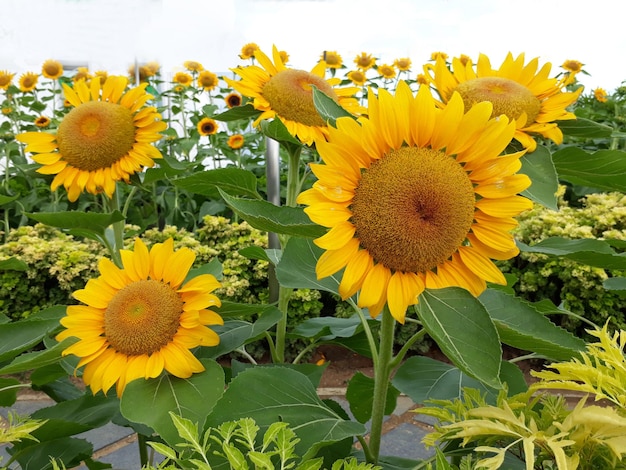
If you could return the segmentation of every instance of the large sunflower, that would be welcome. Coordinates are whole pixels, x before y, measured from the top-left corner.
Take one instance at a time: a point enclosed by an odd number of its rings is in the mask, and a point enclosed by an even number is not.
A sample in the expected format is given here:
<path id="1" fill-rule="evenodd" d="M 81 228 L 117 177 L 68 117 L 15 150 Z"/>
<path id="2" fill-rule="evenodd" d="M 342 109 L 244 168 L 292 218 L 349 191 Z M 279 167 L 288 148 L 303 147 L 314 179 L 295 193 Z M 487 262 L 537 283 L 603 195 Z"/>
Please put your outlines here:
<path id="1" fill-rule="evenodd" d="M 395 96 L 381 88 L 378 98 L 370 91 L 368 98 L 368 118 L 339 118 L 336 129 L 330 127 L 328 141 L 319 143 L 317 149 L 324 163 L 310 165 L 318 180 L 312 188 L 300 194 L 297 201 L 308 206 L 304 210 L 314 222 L 331 229 L 314 242 L 325 251 L 317 262 L 316 271 L 320 279 L 344 269 L 338 292 L 345 300 L 359 291 L 358 306 L 368 308 L 371 316 L 376 316 L 387 303 L 394 318 L 403 323 L 407 306 L 417 303 L 417 297 L 425 288 L 462 287 L 477 295 L 485 289 L 486 281 L 505 284 L 505 278 L 490 259 L 508 259 L 519 252 L 510 231 L 517 224 L 513 217 L 532 206 L 531 201 L 516 194 L 530 186 L 530 178 L 516 173 L 522 167 L 519 160 L 525 151 L 500 156 L 513 137 L 516 125 L 505 117 L 491 120 L 492 104 L 479 103 L 466 113 L 461 95 L 454 93 L 444 109 L 438 108 L 427 86 L 421 86 L 415 97 L 406 82 L 400 80 Z"/>
<path id="2" fill-rule="evenodd" d="M 122 180 L 128 182 L 130 176 L 146 167 L 154 167 L 154 159 L 162 158 L 160 151 L 151 144 L 161 138 L 160 132 L 167 128 L 156 108 L 143 106 L 152 97 L 145 92 L 146 83 L 125 92 L 128 79 L 119 76 L 108 78 L 102 87 L 98 77 L 91 80 L 89 86 L 84 80 L 74 83 L 74 89 L 63 83 L 65 97 L 73 107 L 63 119 L 55 133 L 26 132 L 17 136 L 17 140 L 27 144 L 26 151 L 34 153 L 33 160 L 43 165 L 37 172 L 56 175 L 51 184 L 52 191 L 61 185 L 67 189 L 69 201 L 75 201 L 83 190 L 96 195 L 103 191 L 111 198 L 115 190 L 115 182 Z"/>
<path id="3" fill-rule="evenodd" d="M 223 325 L 222 317 L 208 308 L 221 306 L 220 300 L 210 292 L 221 286 L 214 276 L 204 273 L 183 284 L 196 256 L 188 247 L 173 251 L 173 242 L 171 238 L 164 243 L 156 244 L 149 250 L 140 239 L 136 239 L 134 251 L 122 250 L 123 269 L 119 268 L 105 257 L 99 263 L 100 277 L 88 281 L 84 289 L 73 292 L 74 297 L 85 305 L 67 306 L 67 316 L 61 319 L 61 323 L 66 329 L 57 335 L 58 342 L 71 336 L 79 338 L 78 342 L 64 350 L 63 355 L 73 354 L 81 358 L 76 368 L 85 367 L 83 378 L 94 394 L 101 390 L 105 393 L 116 383 L 117 395 L 121 396 L 127 383 L 138 378 L 151 378 L 159 376 L 164 369 L 177 377 L 186 378 L 205 369 L 189 349 L 199 346 L 214 346 L 220 343 L 218 335 L 206 325 Z"/>
<path id="4" fill-rule="evenodd" d="M 273 46 L 273 61 L 258 49 L 254 54 L 260 66 L 254 65 L 232 69 L 243 80 L 234 80 L 224 77 L 225 81 L 238 92 L 253 99 L 254 108 L 263 112 L 254 123 L 255 127 L 262 120 L 278 117 L 292 134 L 308 145 L 326 138 L 328 127 L 317 112 L 313 102 L 312 86 L 316 87 L 349 111 L 357 112 L 359 108 L 357 100 L 351 97 L 359 90 L 353 87 L 334 88 L 342 80 L 338 78 L 324 79 L 326 64 L 321 60 L 310 72 L 287 68 L 284 64 L 276 47 Z"/>
<path id="5" fill-rule="evenodd" d="M 485 101 L 493 102 L 493 116 L 504 114 L 516 121 L 515 139 L 531 152 L 535 150 L 537 144 L 530 134 L 538 134 L 559 144 L 563 141 L 563 135 L 555 121 L 575 119 L 575 115 L 565 109 L 576 101 L 583 89 L 582 86 L 573 92 L 563 91 L 566 85 L 573 83 L 575 74 L 567 74 L 560 78 L 550 78 L 551 63 L 547 63 L 538 70 L 538 58 L 533 59 L 525 66 L 525 57 L 522 53 L 515 59 L 509 52 L 499 69 L 492 68 L 489 58 L 485 54 L 480 55 L 475 70 L 470 61 L 462 61 L 458 58 L 452 59 L 452 70 L 450 70 L 444 56 L 438 55 L 434 64 L 426 64 L 424 69 L 443 103 L 447 103 L 454 91 L 459 92 L 468 108 L 478 102 Z"/>

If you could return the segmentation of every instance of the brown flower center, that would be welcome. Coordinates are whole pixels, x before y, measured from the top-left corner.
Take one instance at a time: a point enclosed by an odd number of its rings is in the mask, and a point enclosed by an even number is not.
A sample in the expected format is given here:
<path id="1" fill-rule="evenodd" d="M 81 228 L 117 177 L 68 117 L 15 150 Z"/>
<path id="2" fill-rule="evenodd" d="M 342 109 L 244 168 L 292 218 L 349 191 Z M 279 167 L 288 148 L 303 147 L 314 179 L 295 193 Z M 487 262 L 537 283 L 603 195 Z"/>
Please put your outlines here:
<path id="1" fill-rule="evenodd" d="M 106 310 L 104 320 L 105 335 L 109 343 L 116 351 L 128 355 L 150 354 L 159 350 L 171 341 L 178 330 L 180 317 L 183 311 L 183 302 L 179 295 L 169 286 L 157 280 L 140 280 L 128 285 L 119 291 L 110 302 Z"/>
<path id="2" fill-rule="evenodd" d="M 541 102 L 528 88 L 510 79 L 498 77 L 481 77 L 464 82 L 459 84 L 456 89 L 462 97 L 467 110 L 477 102 L 488 101 L 493 104 L 492 118 L 503 114 L 512 119 L 518 119 L 524 111 L 527 117 L 526 126 L 532 124 L 535 120 L 541 109 Z"/>
<path id="3" fill-rule="evenodd" d="M 337 102 L 338 97 L 330 85 L 321 77 L 305 71 L 289 69 L 279 72 L 268 81 L 263 88 L 262 95 L 269 103 L 272 109 L 280 116 L 286 119 L 310 126 L 326 126 L 325 122 L 319 115 L 313 103 L 312 85 Z"/>
<path id="4" fill-rule="evenodd" d="M 76 168 L 86 171 L 93 171 L 108 167 L 125 156 L 135 143 L 135 128 L 131 111 L 125 107 L 114 103 L 95 101 L 90 101 L 82 104 L 70 111 L 64 118 L 58 128 L 57 137 L 60 152 L 64 160 Z"/>
<path id="5" fill-rule="evenodd" d="M 393 151 L 374 163 L 363 173 L 352 204 L 352 221 L 356 227 L 356 234 L 363 248 L 367 249 L 375 261 L 393 270 L 407 272 L 426 272 L 449 258 L 464 241 L 473 221 L 475 198 L 473 184 L 462 167 L 451 157 L 442 152 L 426 148 L 404 147 Z"/>

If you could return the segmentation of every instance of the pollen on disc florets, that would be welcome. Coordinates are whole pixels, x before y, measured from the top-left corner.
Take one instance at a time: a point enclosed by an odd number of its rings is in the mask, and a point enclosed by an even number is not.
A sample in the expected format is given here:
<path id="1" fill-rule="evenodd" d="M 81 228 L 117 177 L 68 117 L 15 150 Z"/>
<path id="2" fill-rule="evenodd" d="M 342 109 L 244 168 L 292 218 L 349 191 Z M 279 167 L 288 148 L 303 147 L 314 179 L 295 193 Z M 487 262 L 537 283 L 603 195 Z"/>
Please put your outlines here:
<path id="1" fill-rule="evenodd" d="M 499 77 L 479 77 L 459 84 L 455 90 L 460 94 L 463 99 L 466 109 L 479 102 L 488 101 L 493 104 L 492 118 L 503 114 L 507 116 L 511 119 L 518 119 L 524 111 L 527 117 L 526 125 L 532 124 L 535 120 L 541 109 L 541 102 L 529 89 L 511 79 Z"/>
<path id="2" fill-rule="evenodd" d="M 64 118 L 59 126 L 57 133 L 57 140 L 60 152 L 64 160 L 76 168 L 86 171 L 93 171 L 108 167 L 126 155 L 135 143 L 135 128 L 131 111 L 127 108 L 118 104 L 98 101 L 90 101 L 82 104 L 70 111 Z"/>
<path id="3" fill-rule="evenodd" d="M 362 175 L 351 206 L 352 220 L 362 247 L 368 251 L 375 261 L 390 269 L 405 272 L 425 272 L 432 269 L 449 258 L 464 241 L 473 222 L 475 199 L 473 184 L 462 167 L 451 157 L 442 152 L 426 148 L 404 147 L 393 151 L 374 162 Z"/>
<path id="4" fill-rule="evenodd" d="M 150 354 L 159 350 L 173 339 L 179 327 L 180 317 L 183 312 L 183 302 L 178 293 L 168 285 L 156 280 L 140 280 L 127 285 L 116 294 L 110 302 L 104 315 L 105 335 L 109 343 L 116 351 L 128 355 Z"/>
<path id="5" fill-rule="evenodd" d="M 269 103 L 272 109 L 281 117 L 309 126 L 326 126 L 325 122 L 319 115 L 313 103 L 312 85 L 337 102 L 338 97 L 330 85 L 321 77 L 305 71 L 289 69 L 277 73 L 265 84 L 261 94 Z"/>

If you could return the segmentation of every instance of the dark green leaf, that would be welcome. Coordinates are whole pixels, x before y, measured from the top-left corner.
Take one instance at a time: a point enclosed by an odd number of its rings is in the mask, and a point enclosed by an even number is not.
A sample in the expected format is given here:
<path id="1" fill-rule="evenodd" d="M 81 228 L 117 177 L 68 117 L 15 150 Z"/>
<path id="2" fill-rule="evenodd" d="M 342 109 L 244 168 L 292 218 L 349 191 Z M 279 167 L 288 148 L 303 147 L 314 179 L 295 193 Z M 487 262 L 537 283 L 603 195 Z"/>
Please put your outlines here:
<path id="1" fill-rule="evenodd" d="M 361 321 L 358 315 L 354 315 L 350 318 L 320 317 L 308 319 L 297 325 L 292 332 L 293 335 L 308 338 L 319 337 L 323 340 L 330 340 L 339 337 L 352 337 L 361 326 Z"/>
<path id="2" fill-rule="evenodd" d="M 0 205 L 4 205 L 14 201 L 18 199 L 21 196 L 19 195 L 20 194 L 12 196 L 0 195 Z"/>
<path id="3" fill-rule="evenodd" d="M 221 195 L 225 201 L 233 210 L 237 214 L 255 228 L 264 231 L 301 237 L 310 237 L 314 238 L 322 236 L 326 229 L 312 222 L 304 212 L 302 208 L 296 207 L 276 206 L 266 201 L 246 199 L 231 196 L 225 192 L 219 189 Z"/>
<path id="4" fill-rule="evenodd" d="M 502 352 L 500 342 L 496 328 L 484 307 L 479 301 L 466 290 L 459 288 L 446 288 L 434 290 L 427 289 L 420 297 L 416 307 L 424 327 L 446 355 L 455 365 L 465 373 L 477 379 L 494 388 L 500 388 L 499 377 Z"/>
<path id="5" fill-rule="evenodd" d="M 258 260 L 271 261 L 265 249 L 259 246 L 249 246 L 238 251 L 241 255 L 249 259 L 254 260 Z"/>
<path id="6" fill-rule="evenodd" d="M 281 143 L 293 145 L 298 147 L 302 146 L 301 142 L 291 135 L 283 123 L 278 117 L 270 121 L 266 120 L 261 121 L 260 126 L 261 131 L 265 136 L 273 139 Z"/>
<path id="7" fill-rule="evenodd" d="M 0 377 L 0 406 L 4 407 L 8 407 L 12 406 L 15 402 L 17 398 L 17 393 L 20 388 L 20 383 L 17 379 L 13 378 L 4 378 Z"/>
<path id="8" fill-rule="evenodd" d="M 626 290 L 626 277 L 615 277 L 613 278 L 605 279 L 603 282 L 603 287 L 608 290 L 620 290 L 618 291 Z"/>
<path id="9" fill-rule="evenodd" d="M 346 398 L 349 403 L 351 412 L 358 422 L 365 423 L 371 419 L 374 393 L 374 379 L 366 376 L 359 371 L 357 371 L 350 380 L 346 392 Z M 384 412 L 386 416 L 393 413 L 397 403 L 397 399 L 400 393 L 391 383 L 389 383 L 387 393 Z"/>
<path id="10" fill-rule="evenodd" d="M 28 265 L 23 261 L 15 257 L 11 257 L 7 259 L 0 260 L 0 270 L 26 271 L 28 269 Z"/>
<path id="11" fill-rule="evenodd" d="M 244 119 L 249 119 L 258 117 L 261 113 L 261 111 L 255 109 L 252 104 L 246 104 L 246 105 L 234 107 L 222 113 L 213 116 L 213 119 L 224 122 L 234 121 Z"/>
<path id="12" fill-rule="evenodd" d="M 237 375 L 245 370 L 258 367 L 285 367 L 296 371 L 306 376 L 311 382 L 314 387 L 318 388 L 324 371 L 328 367 L 328 363 L 321 365 L 308 363 L 298 364 L 292 364 L 288 363 L 284 364 L 254 364 L 241 362 L 236 360 L 232 360 L 231 363 L 232 377 L 236 377 Z"/>
<path id="13" fill-rule="evenodd" d="M 316 87 L 315 86 L 311 86 L 313 93 L 313 102 L 317 111 L 325 122 L 334 127 L 336 127 L 336 120 L 341 117 L 350 117 L 355 118 L 349 112 L 342 107 L 334 100 L 325 94 Z"/>
<path id="14" fill-rule="evenodd" d="M 64 437 L 56 439 L 50 440 L 39 443 L 27 440 L 14 444 L 14 456 L 19 463 L 22 470 L 52 470 L 51 458 L 61 461 L 68 468 L 72 468 L 76 467 L 83 461 L 91 458 L 93 451 L 93 445 L 85 439 L 81 439 L 69 437 Z"/>
<path id="15" fill-rule="evenodd" d="M 186 283 L 197 276 L 204 274 L 209 274 L 214 276 L 218 280 L 222 279 L 223 272 L 222 271 L 222 265 L 218 258 L 213 258 L 211 261 L 191 270 L 190 271 L 185 279 L 184 283 Z"/>
<path id="16" fill-rule="evenodd" d="M 626 253 L 617 254 L 606 241 L 595 239 L 567 239 L 559 237 L 552 237 L 530 246 L 518 241 L 518 245 L 521 251 L 547 254 L 564 257 L 574 261 L 596 267 L 607 269 L 626 269 Z"/>
<path id="17" fill-rule="evenodd" d="M 221 168 L 192 174 L 189 176 L 173 180 L 174 185 L 193 193 L 212 197 L 219 196 L 216 187 L 220 188 L 225 192 L 231 195 L 246 196 L 256 199 L 262 199 L 256 188 L 257 184 L 257 179 L 253 172 L 237 168 Z"/>
<path id="18" fill-rule="evenodd" d="M 558 126 L 565 135 L 573 137 L 590 138 L 588 139 L 599 138 L 607 138 L 611 136 L 613 130 L 610 126 L 603 124 L 584 118 L 578 117 L 577 119 L 569 120 L 557 121 Z"/>
<path id="19" fill-rule="evenodd" d="M 75 338 L 68 338 L 52 347 L 39 351 L 28 352 L 19 356 L 9 364 L 1 368 L 0 369 L 0 375 L 20 373 L 55 363 L 61 360 L 62 356 L 61 355 L 62 351 L 78 340 Z"/>
<path id="20" fill-rule="evenodd" d="M 522 167 L 520 173 L 528 175 L 532 181 L 532 185 L 521 194 L 546 207 L 553 210 L 558 210 L 556 194 L 558 187 L 558 177 L 552 159 L 550 151 L 545 147 L 539 145 L 534 152 L 525 154 L 521 159 Z"/>
<path id="21" fill-rule="evenodd" d="M 553 155 L 553 160 L 559 177 L 573 184 L 592 187 L 610 191 L 626 192 L 626 152 L 618 150 L 600 150 L 591 154 L 577 147 L 568 147 L 557 151 Z"/>
<path id="22" fill-rule="evenodd" d="M 266 310 L 275 308 L 276 307 L 264 304 L 246 304 L 238 303 L 222 300 L 222 304 L 221 307 L 213 309 L 224 318 L 239 317 L 249 317 L 253 315 L 260 314 Z"/>

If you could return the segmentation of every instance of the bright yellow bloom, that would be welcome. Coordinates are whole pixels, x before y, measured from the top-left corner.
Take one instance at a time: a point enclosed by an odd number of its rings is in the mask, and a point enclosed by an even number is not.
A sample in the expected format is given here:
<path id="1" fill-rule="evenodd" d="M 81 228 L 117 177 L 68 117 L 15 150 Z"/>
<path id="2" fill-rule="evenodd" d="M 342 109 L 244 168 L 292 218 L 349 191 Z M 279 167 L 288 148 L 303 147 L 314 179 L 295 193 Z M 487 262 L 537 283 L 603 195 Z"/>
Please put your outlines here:
<path id="1" fill-rule="evenodd" d="M 289 54 L 285 51 L 279 51 L 279 53 L 281 60 L 284 63 L 282 64 L 287 64 L 289 60 Z"/>
<path id="2" fill-rule="evenodd" d="M 364 86 L 367 80 L 366 74 L 363 71 L 359 70 L 354 70 L 356 71 L 352 71 L 348 72 L 347 77 L 350 81 L 352 81 L 355 85 Z"/>
<path id="3" fill-rule="evenodd" d="M 505 277 L 490 259 L 510 259 L 519 252 L 510 230 L 518 224 L 513 217 L 533 206 L 531 201 L 517 194 L 530 186 L 530 179 L 525 175 L 515 173 L 521 168 L 520 158 L 525 151 L 500 157 L 515 132 L 515 124 L 504 117 L 491 119 L 492 105 L 486 102 L 478 104 L 465 112 L 462 97 L 455 92 L 444 109 L 438 108 L 428 86 L 421 86 L 415 97 L 406 82 L 400 80 L 394 97 L 385 89 L 379 89 L 379 97 L 369 92 L 367 118 L 338 118 L 335 128 L 329 128 L 328 142 L 319 142 L 317 149 L 324 163 L 309 165 L 318 179 L 312 188 L 300 194 L 296 202 L 309 206 L 304 209 L 312 221 L 330 229 L 324 236 L 315 240 L 315 244 L 325 250 L 317 263 L 316 272 L 319 279 L 335 274 L 345 268 L 339 287 L 340 296 L 345 299 L 358 293 L 358 305 L 369 309 L 370 315 L 376 316 L 387 302 L 392 316 L 403 323 L 407 307 L 415 303 L 423 289 L 459 286 L 478 296 L 486 287 L 486 281 L 506 285 Z"/>
<path id="4" fill-rule="evenodd" d="M 221 285 L 211 274 L 202 274 L 183 284 L 196 256 L 190 248 L 173 249 L 173 242 L 171 238 L 165 242 L 156 244 L 149 250 L 139 238 L 135 240 L 134 251 L 122 250 L 123 269 L 104 257 L 99 262 L 100 277 L 88 281 L 84 289 L 75 291 L 72 295 L 85 305 L 67 306 L 67 316 L 61 319 L 61 323 L 66 329 L 57 335 L 58 342 L 70 337 L 80 338 L 78 342 L 64 350 L 63 355 L 74 355 L 81 358 L 76 368 L 84 367 L 83 379 L 95 395 L 101 389 L 105 394 L 116 383 L 117 396 L 121 396 L 127 384 L 136 379 L 158 377 L 164 370 L 177 377 L 188 378 L 194 373 L 202 372 L 205 368 L 189 350 L 199 346 L 214 346 L 219 344 L 219 336 L 207 326 L 223 324 L 222 317 L 208 308 L 221 306 L 220 300 L 212 292 Z"/>
<path id="5" fill-rule="evenodd" d="M 183 64 L 186 69 L 192 72 L 200 72 L 204 70 L 204 68 L 202 64 L 196 61 L 185 61 Z"/>
<path id="6" fill-rule="evenodd" d="M 212 90 L 218 86 L 219 82 L 217 75 L 207 70 L 202 70 L 199 74 L 197 79 L 198 87 L 208 91 Z"/>
<path id="7" fill-rule="evenodd" d="M 234 134 L 229 137 L 227 144 L 230 148 L 235 150 L 240 148 L 243 147 L 244 143 L 244 136 L 240 134 Z"/>
<path id="8" fill-rule="evenodd" d="M 430 60 L 433 61 L 437 61 L 438 59 L 447 60 L 449 55 L 443 52 L 433 52 L 432 54 L 431 52 L 431 56 Z"/>
<path id="9" fill-rule="evenodd" d="M 583 66 L 584 65 L 580 62 L 576 60 L 567 60 L 560 66 L 563 68 L 568 71 L 573 73 L 577 73 L 581 71 Z"/>
<path id="10" fill-rule="evenodd" d="M 101 87 L 99 78 L 94 78 L 88 86 L 85 79 L 75 83 L 73 88 L 63 83 L 66 100 L 74 107 L 63 119 L 55 133 L 26 132 L 17 136 L 17 140 L 27 144 L 25 150 L 33 153 L 32 159 L 43 166 L 36 171 L 40 173 L 56 175 L 51 184 L 53 192 L 61 185 L 67 189 L 69 201 L 75 201 L 84 190 L 94 195 L 103 192 L 112 198 L 117 180 L 129 182 L 130 175 L 142 171 L 144 167 L 153 167 L 155 159 L 162 158 L 161 152 L 150 144 L 161 138 L 160 132 L 167 128 L 156 108 L 143 106 L 152 97 L 144 91 L 147 83 L 126 91 L 127 77 L 108 77 L 105 85 Z"/>
<path id="11" fill-rule="evenodd" d="M 449 100 L 455 90 L 460 93 L 467 107 L 483 101 L 490 101 L 493 105 L 494 117 L 503 114 L 511 119 L 515 119 L 517 129 L 513 137 L 531 152 L 536 148 L 537 144 L 531 134 L 538 134 L 559 144 L 563 141 L 563 134 L 555 121 L 575 119 L 575 115 L 565 109 L 576 101 L 583 89 L 582 86 L 574 92 L 563 92 L 564 87 L 571 83 L 572 77 L 549 78 L 551 66 L 549 62 L 538 70 L 538 58 L 533 58 L 526 66 L 524 53 L 515 58 L 509 53 L 499 69 L 493 69 L 487 56 L 481 54 L 474 70 L 471 63 L 464 64 L 457 58 L 452 59 L 452 72 L 443 58 L 439 57 L 434 64 L 425 64 L 424 69 L 444 104 Z"/>
<path id="12" fill-rule="evenodd" d="M 177 83 L 185 87 L 187 87 L 191 85 L 193 81 L 193 79 L 191 75 L 185 72 L 178 72 L 174 75 L 173 80 L 173 82 Z"/>
<path id="13" fill-rule="evenodd" d="M 19 80 L 19 87 L 22 92 L 28 92 L 33 91 L 36 87 L 38 81 L 39 75 L 35 73 L 31 72 L 27 72 L 22 74 Z"/>
<path id="14" fill-rule="evenodd" d="M 606 91 L 602 88 L 597 88 L 593 90 L 594 96 L 594 97 L 597 101 L 602 103 L 607 102 L 607 95 Z"/>
<path id="15" fill-rule="evenodd" d="M 4 70 L 0 70 L 0 89 L 2 89 L 7 90 L 10 85 L 11 85 L 13 78 L 15 74 L 13 73 L 9 73 L 8 71 Z"/>
<path id="16" fill-rule="evenodd" d="M 392 79 L 396 77 L 396 71 L 393 65 L 383 64 L 377 67 L 378 71 L 384 79 Z"/>
<path id="17" fill-rule="evenodd" d="M 39 116 L 34 122 L 37 127 L 43 128 L 47 127 L 50 123 L 51 121 L 48 117 L 44 116 Z"/>
<path id="18" fill-rule="evenodd" d="M 3 106 L 1 109 L 1 113 L 4 115 L 8 115 L 12 113 L 13 112 L 13 108 L 9 106 Z"/>
<path id="19" fill-rule="evenodd" d="M 325 62 L 328 68 L 337 69 L 342 67 L 343 61 L 341 56 L 335 51 L 324 51 L 320 59 Z"/>
<path id="20" fill-rule="evenodd" d="M 78 67 L 74 76 L 73 77 L 73 82 L 77 82 L 81 80 L 88 80 L 92 78 L 92 76 L 89 71 L 87 67 Z"/>
<path id="21" fill-rule="evenodd" d="M 245 60 L 248 59 L 255 57 L 255 53 L 259 50 L 259 46 L 255 43 L 247 43 L 242 47 L 241 52 L 239 56 L 240 58 Z"/>
<path id="22" fill-rule="evenodd" d="M 342 81 L 338 78 L 324 79 L 326 66 L 324 62 L 320 62 L 309 72 L 289 68 L 285 66 L 275 45 L 273 51 L 273 61 L 259 49 L 254 54 L 260 66 L 255 65 L 231 69 L 243 79 L 239 81 L 223 77 L 229 86 L 244 95 L 252 98 L 254 107 L 263 112 L 254 122 L 255 127 L 263 120 L 278 117 L 291 133 L 307 145 L 326 138 L 328 127 L 325 121 L 319 116 L 313 102 L 312 85 L 317 88 L 349 111 L 359 109 L 358 101 L 351 96 L 357 91 L 352 87 L 334 88 Z"/>
<path id="23" fill-rule="evenodd" d="M 419 85 L 428 85 L 430 82 L 426 75 L 422 74 L 418 74 L 416 77 L 416 80 Z"/>
<path id="24" fill-rule="evenodd" d="M 238 93 L 232 92 L 227 95 L 224 99 L 228 108 L 231 108 L 239 106 L 242 104 L 242 97 Z"/>
<path id="25" fill-rule="evenodd" d="M 94 77 L 98 77 L 100 80 L 101 85 L 104 85 L 108 77 L 108 73 L 107 71 L 99 70 L 95 72 L 94 73 Z"/>
<path id="26" fill-rule="evenodd" d="M 410 58 L 399 58 L 394 61 L 393 65 L 400 71 L 409 71 L 411 67 L 412 63 Z"/>
<path id="27" fill-rule="evenodd" d="M 62 76 L 64 71 L 62 64 L 58 61 L 49 59 L 45 61 L 42 66 L 42 75 L 47 78 L 52 79 L 56 79 Z"/>
<path id="28" fill-rule="evenodd" d="M 199 121 L 197 125 L 197 129 L 201 136 L 206 136 L 216 134 L 218 130 L 218 125 L 215 120 L 211 118 L 205 117 Z"/>
<path id="29" fill-rule="evenodd" d="M 373 67 L 376 63 L 376 59 L 370 54 L 365 53 L 367 52 L 363 52 L 355 57 L 354 62 L 357 66 L 361 70 L 365 71 Z"/>

